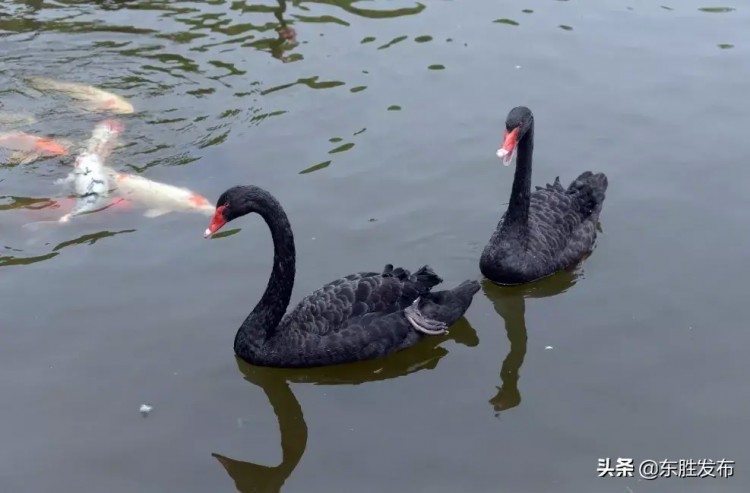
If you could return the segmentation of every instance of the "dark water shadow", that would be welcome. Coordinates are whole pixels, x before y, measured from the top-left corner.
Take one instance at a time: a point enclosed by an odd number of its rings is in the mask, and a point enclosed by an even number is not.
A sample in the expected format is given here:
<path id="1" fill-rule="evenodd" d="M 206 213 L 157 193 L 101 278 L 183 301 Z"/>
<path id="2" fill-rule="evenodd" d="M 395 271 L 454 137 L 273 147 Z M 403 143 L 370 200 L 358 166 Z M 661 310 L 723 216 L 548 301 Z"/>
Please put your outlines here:
<path id="1" fill-rule="evenodd" d="M 237 364 L 245 379 L 261 387 L 267 396 L 279 423 L 282 460 L 277 466 L 267 466 L 233 459 L 216 453 L 212 454 L 225 469 L 234 482 L 237 490 L 242 493 L 279 492 L 302 458 L 307 444 L 307 427 L 301 405 L 290 388 L 290 383 L 312 383 L 318 385 L 355 385 L 401 377 L 418 371 L 435 369 L 437 362 L 449 353 L 441 344 L 449 340 L 471 347 L 479 343 L 476 332 L 464 318 L 451 328 L 451 333 L 445 336 L 424 339 L 413 347 L 381 359 L 334 366 L 300 370 L 255 367 L 236 357 Z"/>
<path id="2" fill-rule="evenodd" d="M 509 351 L 502 363 L 500 372 L 501 386 L 497 388 L 497 394 L 489 400 L 496 415 L 520 405 L 521 401 L 521 395 L 518 386 L 520 372 L 527 350 L 527 330 L 525 318 L 525 299 L 530 298 L 542 298 L 554 296 L 565 292 L 572 287 L 582 275 L 581 269 L 561 272 L 549 277 L 527 285 L 515 286 L 500 286 L 484 278 L 481 282 L 483 292 L 492 303 L 497 314 L 504 320 L 505 328 L 510 345 Z"/>

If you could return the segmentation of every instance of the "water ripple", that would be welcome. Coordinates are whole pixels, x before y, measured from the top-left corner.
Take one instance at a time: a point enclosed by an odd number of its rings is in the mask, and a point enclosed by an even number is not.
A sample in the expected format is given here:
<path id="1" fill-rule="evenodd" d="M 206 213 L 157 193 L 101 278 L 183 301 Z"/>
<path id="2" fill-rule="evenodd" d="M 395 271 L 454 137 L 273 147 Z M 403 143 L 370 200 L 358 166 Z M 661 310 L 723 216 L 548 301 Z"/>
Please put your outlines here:
<path id="1" fill-rule="evenodd" d="M 24 250 L 7 246 L 3 249 L 14 254 L 8 255 L 0 255 L 0 267 L 19 266 L 28 265 L 51 259 L 57 257 L 62 249 L 72 246 L 81 245 L 86 245 L 90 246 L 105 238 L 110 238 L 121 234 L 125 234 L 135 232 L 134 228 L 120 231 L 101 231 L 83 235 L 74 239 L 64 241 L 56 245 L 49 253 L 37 255 L 31 255 L 23 256 L 15 255 L 15 253 L 23 253 Z"/>

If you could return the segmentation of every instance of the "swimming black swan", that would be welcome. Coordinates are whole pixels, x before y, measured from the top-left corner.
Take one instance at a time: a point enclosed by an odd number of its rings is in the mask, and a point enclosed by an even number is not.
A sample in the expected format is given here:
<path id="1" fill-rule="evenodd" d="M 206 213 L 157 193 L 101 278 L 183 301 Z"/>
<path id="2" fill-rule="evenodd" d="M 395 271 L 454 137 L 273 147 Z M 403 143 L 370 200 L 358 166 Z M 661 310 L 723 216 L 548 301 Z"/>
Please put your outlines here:
<path id="1" fill-rule="evenodd" d="M 505 167 L 511 163 L 513 152 L 517 149 L 516 169 L 508 208 L 480 257 L 480 270 L 485 277 L 499 284 L 520 284 L 533 281 L 573 266 L 592 251 L 597 235 L 596 228 L 608 184 L 607 177 L 602 173 L 583 172 L 566 190 L 561 185 L 558 176 L 552 185 L 537 187 L 535 192 L 531 193 L 531 180 L 534 131 L 534 118 L 530 108 L 519 106 L 511 110 L 507 117 L 503 144 L 496 154 L 503 159 Z"/>
<path id="2" fill-rule="evenodd" d="M 280 203 L 267 191 L 255 186 L 236 186 L 225 191 L 218 199 L 215 213 L 204 235 L 207 239 L 232 219 L 255 212 L 263 218 L 271 231 L 274 247 L 274 262 L 269 282 L 261 299 L 239 328 L 234 341 L 234 353 L 252 365 L 279 367 L 315 367 L 378 358 L 413 345 L 424 335 L 441 335 L 465 313 L 480 286 L 477 281 L 465 281 L 452 290 L 430 292 L 442 279 L 427 265 L 413 273 L 387 264 L 382 273 L 362 272 L 333 281 L 304 298 L 288 315 L 284 316 L 292 293 L 295 275 L 295 245 L 290 223 Z"/>

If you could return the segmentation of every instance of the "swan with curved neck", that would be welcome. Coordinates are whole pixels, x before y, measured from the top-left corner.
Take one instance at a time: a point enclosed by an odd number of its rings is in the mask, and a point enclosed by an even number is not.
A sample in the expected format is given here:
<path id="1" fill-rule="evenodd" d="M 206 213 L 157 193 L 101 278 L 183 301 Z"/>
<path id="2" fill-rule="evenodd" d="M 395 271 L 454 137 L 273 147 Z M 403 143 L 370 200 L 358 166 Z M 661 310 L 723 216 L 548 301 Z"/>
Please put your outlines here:
<path id="1" fill-rule="evenodd" d="M 563 188 L 558 176 L 553 184 L 537 188 L 532 194 L 531 187 L 532 158 L 534 143 L 534 118 L 530 109 L 522 105 L 511 110 L 507 117 L 503 143 L 497 153 L 506 167 L 511 163 L 513 155 L 517 154 L 515 172 L 508 209 L 501 219 L 480 258 L 480 269 L 483 275 L 495 283 L 510 285 L 530 282 L 574 266 L 593 250 L 597 234 L 597 225 L 608 185 L 606 174 L 587 171 L 578 176 L 567 189 Z"/>
<path id="2" fill-rule="evenodd" d="M 382 272 L 362 272 L 344 277 L 327 284 L 304 298 L 292 311 L 285 315 L 292 293 L 295 275 L 295 246 L 291 225 L 281 205 L 267 190 L 254 186 L 236 186 L 225 191 L 218 199 L 215 213 L 204 235 L 207 239 L 230 221 L 251 213 L 258 213 L 269 226 L 274 246 L 273 268 L 264 294 L 238 330 L 234 342 L 235 354 L 253 365 L 280 367 L 316 367 L 379 358 L 413 345 L 425 336 L 442 335 L 468 310 L 474 294 L 480 289 L 478 281 L 465 281 L 452 290 L 430 291 L 443 280 L 427 265 L 413 273 L 387 264 Z"/>

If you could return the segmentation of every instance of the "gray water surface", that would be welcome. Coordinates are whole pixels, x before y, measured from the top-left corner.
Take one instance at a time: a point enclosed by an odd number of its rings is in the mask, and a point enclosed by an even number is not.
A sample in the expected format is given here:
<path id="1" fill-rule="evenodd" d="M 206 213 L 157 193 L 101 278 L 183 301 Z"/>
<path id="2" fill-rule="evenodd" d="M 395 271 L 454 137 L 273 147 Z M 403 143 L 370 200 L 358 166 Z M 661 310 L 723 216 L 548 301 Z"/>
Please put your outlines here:
<path id="1" fill-rule="evenodd" d="M 71 157 L 0 168 L 0 492 L 296 492 L 747 492 L 750 460 L 750 333 L 746 323 L 750 197 L 747 82 L 750 78 L 750 8 L 735 0 L 717 6 L 699 1 L 446 1 L 139 1 L 7 0 L 0 4 L 0 111 L 33 113 L 37 122 L 14 128 L 80 143 L 105 116 L 82 112 L 63 96 L 31 91 L 23 78 L 38 75 L 96 85 L 129 98 L 137 113 L 118 117 L 127 129 L 109 164 L 120 170 L 195 190 L 213 201 L 229 186 L 252 183 L 270 190 L 283 203 L 295 231 L 299 266 L 292 302 L 334 278 L 391 263 L 413 269 L 429 262 L 451 287 L 465 279 L 480 279 L 478 257 L 506 206 L 514 172 L 495 157 L 506 114 L 514 105 L 528 105 L 537 117 L 533 183 L 569 182 L 586 169 L 607 173 L 610 182 L 597 249 L 581 268 L 520 289 L 483 284 L 465 318 L 445 336 L 380 361 L 307 371 L 267 370 L 239 363 L 231 351 L 235 330 L 264 291 L 272 260 L 271 235 L 257 215 L 227 226 L 237 233 L 208 242 L 201 238 L 208 218 L 183 212 L 150 219 L 137 210 L 107 210 L 78 218 L 65 226 L 28 229 L 26 223 L 59 214 L 42 205 L 66 192 L 52 182 L 70 172 Z M 598 458 L 729 460 L 737 462 L 733 478 L 598 478 Z M 154 407 L 145 419 L 137 410 L 144 402 Z"/>

